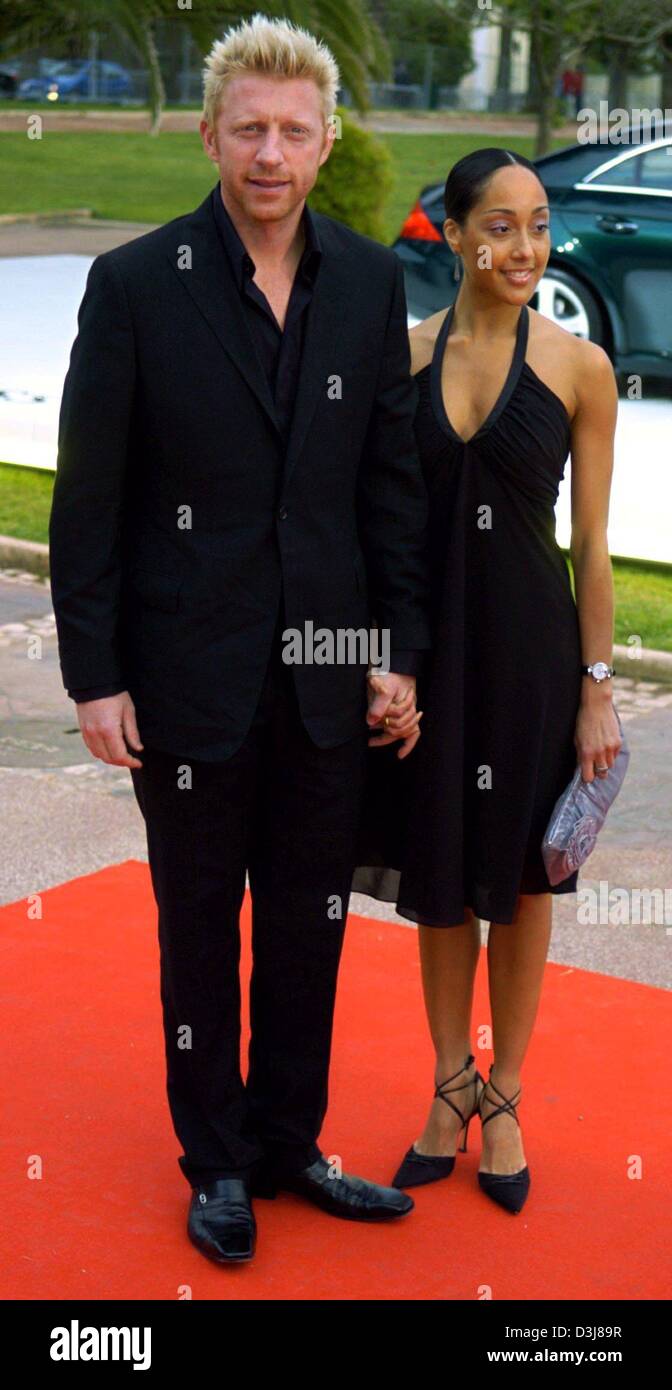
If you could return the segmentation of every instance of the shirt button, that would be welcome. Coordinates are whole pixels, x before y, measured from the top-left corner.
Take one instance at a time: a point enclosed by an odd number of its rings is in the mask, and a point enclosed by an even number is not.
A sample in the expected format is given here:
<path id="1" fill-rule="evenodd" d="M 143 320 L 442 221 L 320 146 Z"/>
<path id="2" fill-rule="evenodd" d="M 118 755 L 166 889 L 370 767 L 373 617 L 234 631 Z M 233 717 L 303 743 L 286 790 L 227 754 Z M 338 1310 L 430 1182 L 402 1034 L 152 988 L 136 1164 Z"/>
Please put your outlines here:
<path id="1" fill-rule="evenodd" d="M 288 512 L 287 507 L 281 506 L 278 511 L 278 515 L 279 519 L 283 520 L 287 518 Z"/>

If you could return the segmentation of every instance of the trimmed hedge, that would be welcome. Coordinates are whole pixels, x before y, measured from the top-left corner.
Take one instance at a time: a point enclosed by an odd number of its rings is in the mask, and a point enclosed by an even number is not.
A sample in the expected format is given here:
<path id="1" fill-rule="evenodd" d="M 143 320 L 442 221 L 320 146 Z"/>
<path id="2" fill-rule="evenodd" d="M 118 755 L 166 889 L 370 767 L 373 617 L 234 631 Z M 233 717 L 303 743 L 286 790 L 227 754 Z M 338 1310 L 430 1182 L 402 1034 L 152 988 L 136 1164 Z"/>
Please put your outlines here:
<path id="1" fill-rule="evenodd" d="M 338 107 L 336 113 L 340 120 L 340 138 L 336 139 L 326 163 L 321 166 L 316 183 L 308 198 L 309 207 L 348 225 L 358 232 L 382 242 L 386 242 L 385 211 L 395 180 L 391 155 L 386 145 L 376 137 L 353 122 L 344 108 Z"/>

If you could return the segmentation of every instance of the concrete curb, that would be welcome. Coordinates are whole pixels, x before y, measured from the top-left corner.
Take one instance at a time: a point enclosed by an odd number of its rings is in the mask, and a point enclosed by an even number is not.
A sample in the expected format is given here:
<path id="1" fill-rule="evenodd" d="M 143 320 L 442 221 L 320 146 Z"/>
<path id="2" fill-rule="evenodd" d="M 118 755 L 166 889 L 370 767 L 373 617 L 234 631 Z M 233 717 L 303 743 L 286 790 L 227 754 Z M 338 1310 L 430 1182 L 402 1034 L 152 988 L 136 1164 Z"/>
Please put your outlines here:
<path id="1" fill-rule="evenodd" d="M 636 680 L 642 679 L 672 684 L 672 653 L 643 648 L 636 649 L 615 643 L 613 651 L 613 660 L 618 675 Z M 0 535 L 0 569 L 17 569 L 44 577 L 49 576 L 49 546 L 45 544 Z M 633 658 L 635 649 L 638 654 Z"/>
<path id="2" fill-rule="evenodd" d="M 45 543 L 41 543 L 0 535 L 0 569 L 13 568 L 34 573 L 42 578 L 49 575 L 49 546 Z"/>
<path id="3" fill-rule="evenodd" d="M 672 653 L 643 648 L 636 649 L 615 643 L 613 650 L 613 663 L 618 676 L 628 677 L 635 680 L 642 679 L 672 684 Z M 638 652 L 637 656 L 633 657 L 634 650 Z"/>
<path id="4" fill-rule="evenodd" d="M 76 208 L 74 209 L 55 210 L 50 212 L 7 214 L 0 215 L 0 226 L 26 222 L 31 223 L 46 223 L 77 220 L 82 219 L 93 219 L 92 208 Z"/>

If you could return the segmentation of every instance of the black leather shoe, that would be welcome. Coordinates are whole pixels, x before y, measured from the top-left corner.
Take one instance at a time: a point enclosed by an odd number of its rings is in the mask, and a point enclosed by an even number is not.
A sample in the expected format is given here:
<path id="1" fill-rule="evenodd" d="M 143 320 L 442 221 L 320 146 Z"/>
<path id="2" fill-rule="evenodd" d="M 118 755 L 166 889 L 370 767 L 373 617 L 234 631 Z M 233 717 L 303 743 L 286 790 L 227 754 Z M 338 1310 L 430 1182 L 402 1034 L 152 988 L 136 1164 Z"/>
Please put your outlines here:
<path id="1" fill-rule="evenodd" d="M 286 1175 L 266 1169 L 258 1173 L 252 1184 L 251 1191 L 254 1196 L 276 1197 L 278 1190 L 286 1190 L 302 1196 L 329 1213 L 346 1219 L 372 1222 L 389 1220 L 407 1213 L 414 1208 L 413 1198 L 392 1188 L 380 1185 L 346 1173 L 339 1177 L 330 1177 L 330 1165 L 322 1155 L 314 1163 L 294 1174 Z"/>
<path id="2" fill-rule="evenodd" d="M 247 1181 L 240 1179 L 218 1179 L 209 1185 L 194 1187 L 189 1209 L 187 1230 L 192 1243 L 206 1256 L 220 1263 L 239 1262 L 251 1259 L 256 1250 L 256 1224 L 250 1200 L 250 1191 Z"/>

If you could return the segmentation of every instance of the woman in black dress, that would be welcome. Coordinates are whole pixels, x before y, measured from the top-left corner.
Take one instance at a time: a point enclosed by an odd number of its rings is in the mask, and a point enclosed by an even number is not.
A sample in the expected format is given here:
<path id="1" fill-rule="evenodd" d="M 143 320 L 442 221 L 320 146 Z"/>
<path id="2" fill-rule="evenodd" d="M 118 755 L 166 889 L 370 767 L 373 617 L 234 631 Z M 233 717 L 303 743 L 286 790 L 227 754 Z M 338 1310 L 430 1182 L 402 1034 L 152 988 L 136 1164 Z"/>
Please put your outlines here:
<path id="1" fill-rule="evenodd" d="M 378 696 L 368 715 L 372 726 L 385 709 L 385 730 L 373 737 L 354 889 L 395 904 L 399 914 L 418 923 L 424 996 L 436 1055 L 434 1099 L 424 1131 L 408 1151 L 393 1181 L 399 1188 L 431 1182 L 452 1172 L 458 1138 L 476 1112 L 483 1123 L 483 1151 L 478 1176 L 482 1190 L 511 1211 L 520 1211 L 530 1186 L 517 1112 L 521 1070 L 536 1015 L 551 929 L 552 894 L 576 891 L 576 873 L 552 889 L 545 873 L 540 844 L 555 802 L 580 762 L 585 780 L 605 775 L 621 744 L 608 676 L 584 668 L 612 661 L 613 591 L 606 528 L 617 404 L 615 374 L 603 349 L 571 335 L 527 307 L 549 258 L 549 207 L 533 164 L 506 150 L 486 148 L 456 163 L 446 182 L 444 236 L 461 261 L 462 275 L 455 303 L 411 329 L 411 368 L 419 391 L 414 431 L 430 499 L 433 648 L 417 681 L 418 702 L 387 703 L 384 677 L 370 678 Z M 480 918 L 489 922 L 488 959 L 494 1059 L 487 1083 L 475 1069 L 470 1040 L 473 983 L 480 947 Z M 572 558 L 576 592 L 574 601 L 567 564 L 555 538 L 555 504 L 569 450 L 572 458 Z"/>

